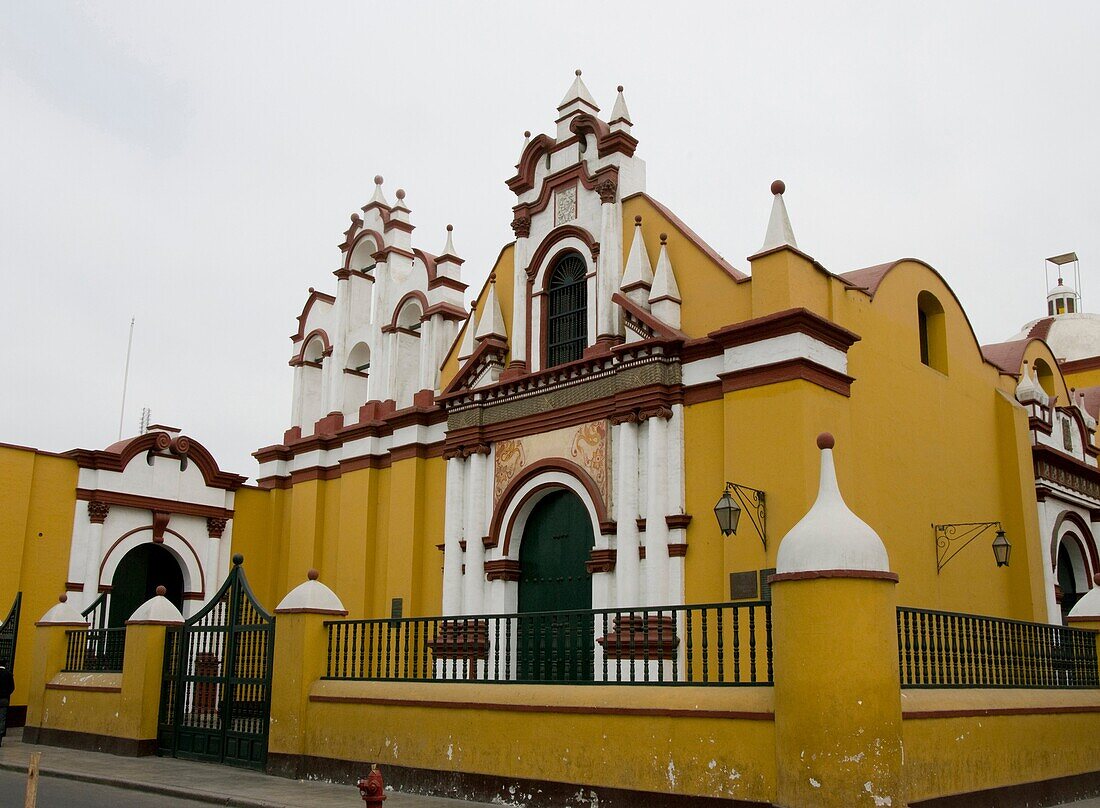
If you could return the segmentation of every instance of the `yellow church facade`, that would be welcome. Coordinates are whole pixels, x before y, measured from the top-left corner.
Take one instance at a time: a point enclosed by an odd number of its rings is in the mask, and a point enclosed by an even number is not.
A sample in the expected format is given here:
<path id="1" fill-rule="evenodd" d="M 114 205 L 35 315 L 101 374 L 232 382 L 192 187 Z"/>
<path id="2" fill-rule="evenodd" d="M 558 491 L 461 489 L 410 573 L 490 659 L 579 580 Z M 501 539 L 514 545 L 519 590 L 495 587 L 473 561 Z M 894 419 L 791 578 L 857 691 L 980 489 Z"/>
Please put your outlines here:
<path id="1" fill-rule="evenodd" d="M 0 605 L 19 600 L 15 705 L 29 705 L 28 725 L 44 743 L 70 741 L 46 728 L 49 644 L 34 645 L 34 620 L 54 612 L 42 625 L 121 628 L 141 604 L 165 598 L 184 619 L 202 619 L 238 553 L 256 602 L 277 613 L 274 651 L 312 662 L 270 682 L 271 709 L 296 718 L 272 723 L 271 767 L 298 774 L 321 759 L 356 760 L 355 709 L 415 750 L 393 764 L 422 772 L 458 767 L 443 751 L 462 730 L 453 717 L 484 699 L 485 711 L 462 719 L 482 733 L 511 732 L 529 761 L 511 766 L 497 745 L 465 753 L 466 770 L 503 780 L 549 781 L 777 805 L 892 804 L 1095 773 L 1096 749 L 1080 745 L 1057 772 L 1042 769 L 1040 747 L 1057 745 L 1057 725 L 1008 716 L 1072 715 L 1073 733 L 1094 732 L 1098 689 L 1077 689 L 1061 703 L 1019 688 L 989 697 L 913 689 L 912 656 L 932 652 L 909 618 L 939 627 L 936 649 L 972 614 L 1033 625 L 1094 627 L 1087 594 L 1097 591 L 1099 343 L 1091 355 L 1067 359 L 1048 340 L 1065 308 L 1006 344 L 983 347 L 941 272 L 913 257 L 837 274 L 796 241 L 781 180 L 760 201 L 771 206 L 762 246 L 738 269 L 647 191 L 645 166 L 621 89 L 606 120 L 579 75 L 556 110 L 555 133 L 526 138 L 512 179 L 514 241 L 504 245 L 468 309 L 463 265 L 449 227 L 439 255 L 420 247 L 403 190 L 390 202 L 378 176 L 373 198 L 350 218 L 331 292 L 311 288 L 292 337 L 290 423 L 281 440 L 256 451 L 255 483 L 223 470 L 201 443 L 167 426 L 102 449 L 54 453 L 0 445 L 0 558 Z M 862 786 L 867 769 L 834 760 L 831 798 L 784 775 L 784 756 L 812 740 L 804 728 L 830 695 L 838 701 L 874 699 L 878 774 L 893 802 Z M 971 759 L 999 760 L 1008 733 L 1035 731 L 1035 747 L 1010 764 L 963 767 L 934 787 L 942 762 L 923 755 L 966 721 L 990 709 L 1003 711 L 1005 725 Z M 547 725 L 603 750 L 586 763 L 566 754 L 565 774 L 550 773 L 552 755 L 526 736 L 520 704 L 544 700 Z M 653 774 L 639 758 L 621 778 L 598 768 L 632 755 L 626 740 L 642 727 L 661 769 L 670 732 L 690 750 L 679 776 Z M 372 673 L 373 639 L 388 624 L 405 630 L 403 676 Z M 701 676 L 751 676 L 756 689 L 628 689 L 654 680 L 701 686 Z M 738 762 L 709 765 L 698 739 L 734 750 Z M 855 733 L 851 715 L 823 716 L 821 732 Z M 730 641 L 745 656 L 722 657 L 730 620 L 754 620 Z M 903 776 L 902 745 L 928 766 L 924 773 Z M 606 709 L 604 731 L 567 716 Z M 164 700 L 151 679 L 136 702 Z M 467 681 L 515 681 L 512 693 Z M 523 615 L 565 614 L 550 628 Z M 345 615 L 371 625 L 322 626 Z M 839 655 L 831 642 L 848 637 L 853 651 Z"/>

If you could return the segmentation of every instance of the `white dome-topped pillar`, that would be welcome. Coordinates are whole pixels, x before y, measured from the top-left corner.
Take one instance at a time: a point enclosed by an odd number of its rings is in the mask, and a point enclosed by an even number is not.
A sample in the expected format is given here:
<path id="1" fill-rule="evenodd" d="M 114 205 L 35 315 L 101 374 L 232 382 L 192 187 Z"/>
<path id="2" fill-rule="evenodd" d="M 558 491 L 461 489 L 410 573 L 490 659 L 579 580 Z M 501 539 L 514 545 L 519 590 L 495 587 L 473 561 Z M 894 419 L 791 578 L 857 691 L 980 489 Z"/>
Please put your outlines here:
<path id="1" fill-rule="evenodd" d="M 833 460 L 834 437 L 824 432 L 816 441 L 822 455 L 818 498 L 807 513 L 779 543 L 776 574 L 772 578 L 772 601 L 777 789 L 776 805 L 791 808 L 810 805 L 825 808 L 890 805 L 894 808 L 908 805 L 903 774 L 901 700 L 896 621 L 896 576 L 889 571 L 887 553 L 878 534 L 848 508 L 840 492 Z M 828 676 L 805 660 L 829 660 Z"/>

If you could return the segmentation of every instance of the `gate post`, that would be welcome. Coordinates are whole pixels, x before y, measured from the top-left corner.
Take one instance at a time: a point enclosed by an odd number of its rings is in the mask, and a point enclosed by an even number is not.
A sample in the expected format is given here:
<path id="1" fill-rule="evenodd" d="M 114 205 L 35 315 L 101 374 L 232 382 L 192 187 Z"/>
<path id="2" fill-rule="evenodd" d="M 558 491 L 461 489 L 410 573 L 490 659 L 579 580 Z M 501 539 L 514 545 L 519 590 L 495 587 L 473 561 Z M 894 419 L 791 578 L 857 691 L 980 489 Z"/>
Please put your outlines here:
<path id="1" fill-rule="evenodd" d="M 167 627 L 182 625 L 184 619 L 178 609 L 165 597 L 165 587 L 158 585 L 155 596 L 138 608 L 126 623 L 125 651 L 123 661 L 121 704 L 118 733 L 121 737 L 137 739 L 139 753 L 152 754 L 156 749 L 165 645 Z"/>
<path id="2" fill-rule="evenodd" d="M 333 591 L 320 582 L 317 569 L 309 569 L 307 580 L 288 593 L 276 608 L 275 658 L 281 661 L 271 686 L 271 715 L 268 754 L 268 771 L 296 777 L 306 749 L 307 712 L 310 689 L 314 682 L 326 674 L 328 633 L 324 624 L 326 620 L 347 616 L 348 612 Z"/>
<path id="3" fill-rule="evenodd" d="M 902 766 L 902 720 L 896 620 L 896 575 L 890 572 L 886 549 L 875 532 L 846 507 L 839 491 L 832 456 L 833 437 L 824 433 L 817 439 L 821 454 L 821 476 L 817 501 L 783 539 L 777 554 L 777 574 L 773 576 L 774 678 L 777 781 L 776 805 L 785 808 L 843 808 L 908 805 Z"/>
<path id="4" fill-rule="evenodd" d="M 58 603 L 48 610 L 36 624 L 31 672 L 27 697 L 28 709 L 23 739 L 28 743 L 36 743 L 43 720 L 46 686 L 64 668 L 67 650 L 67 631 L 74 629 L 86 629 L 89 625 L 77 609 L 67 602 L 67 594 L 61 594 Z"/>

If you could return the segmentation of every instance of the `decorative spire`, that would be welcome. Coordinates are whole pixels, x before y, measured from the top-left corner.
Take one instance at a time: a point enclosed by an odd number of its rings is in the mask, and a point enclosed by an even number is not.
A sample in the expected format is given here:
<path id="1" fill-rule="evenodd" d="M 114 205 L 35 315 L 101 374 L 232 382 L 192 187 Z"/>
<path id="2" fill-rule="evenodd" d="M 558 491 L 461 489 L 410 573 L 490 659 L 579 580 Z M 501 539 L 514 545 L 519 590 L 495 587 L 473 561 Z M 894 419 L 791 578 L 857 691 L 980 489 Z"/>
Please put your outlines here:
<path id="1" fill-rule="evenodd" d="M 770 187 L 773 194 L 773 204 L 764 243 L 759 252 L 763 252 L 783 246 L 787 246 L 797 249 L 797 245 L 791 224 L 788 216 L 783 197 L 785 190 L 785 183 L 781 180 L 775 180 Z"/>
<path id="2" fill-rule="evenodd" d="M 680 305 L 682 301 L 672 266 L 667 252 L 667 234 L 661 232 L 660 237 L 661 244 L 659 256 L 649 297 L 652 313 L 666 323 L 678 329 L 681 323 L 680 310 Z"/>
<path id="3" fill-rule="evenodd" d="M 578 69 L 575 73 L 575 79 L 558 106 L 558 110 L 565 112 L 567 107 L 576 107 L 578 111 L 581 105 L 586 105 L 594 113 L 600 111 L 596 102 L 581 78 L 582 71 Z M 569 112 L 575 111 L 569 108 Z"/>
<path id="4" fill-rule="evenodd" d="M 405 203 L 405 199 L 406 193 L 403 189 L 399 188 L 396 192 L 397 201 L 393 207 L 394 211 L 405 211 L 407 214 L 410 210 Z"/>
<path id="5" fill-rule="evenodd" d="M 444 255 L 457 255 L 453 243 L 452 232 L 453 234 L 453 225 L 449 224 L 445 227 L 447 233 L 445 246 L 443 252 Z"/>
<path id="6" fill-rule="evenodd" d="M 787 534 L 780 543 L 776 564 L 778 574 L 800 572 L 834 570 L 889 571 L 889 559 L 883 543 L 875 531 L 851 511 L 844 502 L 837 480 L 832 450 L 836 442 L 831 434 L 823 433 L 818 436 L 817 445 L 821 452 L 819 491 L 816 501 L 808 512 Z"/>
<path id="7" fill-rule="evenodd" d="M 475 332 L 477 329 L 476 306 L 476 300 L 470 304 L 470 313 L 467 319 L 463 334 L 462 342 L 459 349 L 458 359 L 460 363 L 472 355 L 475 347 Z"/>
<path id="8" fill-rule="evenodd" d="M 1033 380 L 1030 373 L 1028 360 L 1025 360 L 1023 369 L 1017 386 L 1015 392 L 1016 399 L 1021 403 L 1028 403 L 1040 399 L 1040 389 Z"/>
<path id="9" fill-rule="evenodd" d="M 632 123 L 623 92 L 624 87 L 620 84 L 617 88 L 617 96 L 610 117 L 609 123 L 614 129 L 616 124 L 623 124 L 622 128 L 628 131 Z"/>
<path id="10" fill-rule="evenodd" d="M 382 190 L 383 178 L 380 174 L 374 177 L 375 188 L 374 193 L 368 205 L 378 204 L 389 208 L 389 204 Z"/>
<path id="11" fill-rule="evenodd" d="M 479 341 L 493 337 L 503 340 L 507 339 L 503 315 L 495 290 L 496 282 L 496 276 L 495 272 L 490 275 L 488 293 L 485 303 L 484 312 L 479 322 L 474 338 Z"/>
<path id="12" fill-rule="evenodd" d="M 647 309 L 649 308 L 649 293 L 653 280 L 653 271 L 643 238 L 641 224 L 642 216 L 635 216 L 635 229 L 620 288 L 623 293 L 634 302 Z"/>

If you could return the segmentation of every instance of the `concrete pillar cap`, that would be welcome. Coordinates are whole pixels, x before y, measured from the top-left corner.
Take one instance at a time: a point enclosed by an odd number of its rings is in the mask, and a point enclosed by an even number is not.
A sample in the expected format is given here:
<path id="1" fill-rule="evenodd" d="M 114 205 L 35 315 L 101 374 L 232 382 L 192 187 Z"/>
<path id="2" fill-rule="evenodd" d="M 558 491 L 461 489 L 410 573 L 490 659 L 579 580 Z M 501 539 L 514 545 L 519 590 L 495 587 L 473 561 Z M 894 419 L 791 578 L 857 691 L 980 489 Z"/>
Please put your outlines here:
<path id="1" fill-rule="evenodd" d="M 885 546 L 875 531 L 848 508 L 840 492 L 833 459 L 834 437 L 828 433 L 822 433 L 816 441 L 821 453 L 821 466 L 818 497 L 810 510 L 782 539 L 777 556 L 777 574 L 830 571 L 862 571 L 889 572 L 889 561 Z"/>
<path id="2" fill-rule="evenodd" d="M 62 594 L 55 605 L 48 610 L 37 623 L 37 625 L 72 625 L 87 626 L 88 622 L 74 606 L 69 603 L 67 594 Z"/>
<path id="3" fill-rule="evenodd" d="M 141 605 L 131 616 L 126 624 L 180 625 L 184 623 L 184 619 L 180 611 L 163 595 L 164 587 L 158 587 L 158 594 Z"/>
<path id="4" fill-rule="evenodd" d="M 275 610 L 275 614 L 290 613 L 310 613 L 346 616 L 347 612 L 337 595 L 328 587 L 319 581 L 317 571 L 311 569 L 307 575 L 308 579 L 289 592 L 278 605 Z"/>

